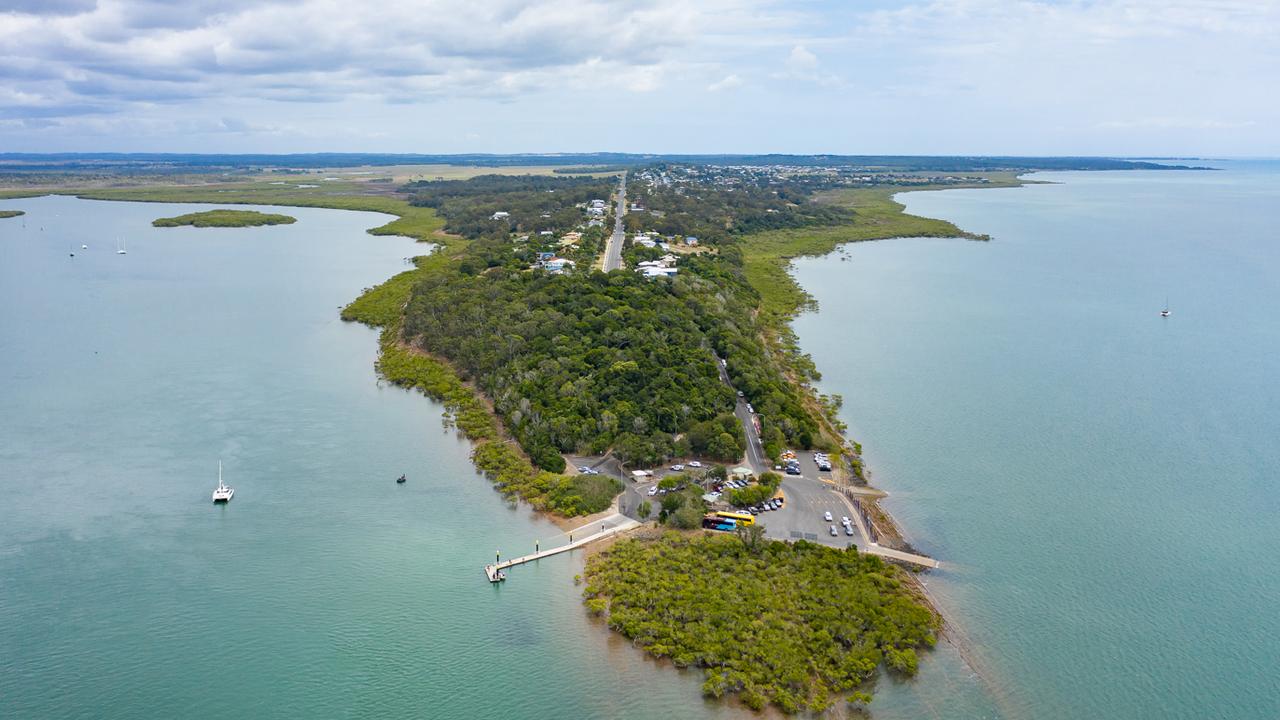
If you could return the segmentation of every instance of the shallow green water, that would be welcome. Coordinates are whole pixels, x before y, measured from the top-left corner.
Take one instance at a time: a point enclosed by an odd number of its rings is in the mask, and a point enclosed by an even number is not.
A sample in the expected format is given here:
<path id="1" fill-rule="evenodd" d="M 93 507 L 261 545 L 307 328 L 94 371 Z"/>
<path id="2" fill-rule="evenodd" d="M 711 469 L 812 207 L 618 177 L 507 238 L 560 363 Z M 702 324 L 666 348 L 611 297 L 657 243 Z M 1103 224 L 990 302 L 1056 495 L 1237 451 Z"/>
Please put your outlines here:
<path id="1" fill-rule="evenodd" d="M 420 396 L 377 385 L 373 372 L 375 333 L 337 320 L 337 307 L 403 267 L 403 257 L 424 250 L 405 239 L 366 235 L 385 215 L 291 208 L 296 225 L 236 229 L 150 228 L 151 219 L 203 209 L 207 206 L 88 202 L 65 197 L 0 202 L 29 214 L 0 225 L 0 478 L 6 506 L 0 526 L 0 718 L 456 718 L 717 717 L 730 713 L 700 700 L 700 676 L 663 669 L 586 619 L 573 580 L 579 560 L 565 556 L 515 570 L 505 587 L 491 588 L 480 569 L 496 549 L 515 554 L 555 540 L 555 526 L 508 506 L 470 466 L 467 446 L 441 426 L 439 407 Z M 219 458 L 237 495 L 226 508 L 210 504 Z M 128 255 L 115 255 L 116 236 L 127 238 Z M 392 482 L 403 471 L 411 478 L 405 487 Z"/>
<path id="2" fill-rule="evenodd" d="M 990 243 L 918 238 L 859 244 L 824 258 L 796 262 L 798 280 L 818 298 L 822 309 L 797 321 L 801 341 L 824 374 L 822 389 L 845 396 L 843 416 L 864 446 L 877 483 L 894 493 L 887 505 L 922 548 L 950 564 L 928 583 L 964 637 L 1004 716 L 1030 718 L 1263 718 L 1280 716 L 1280 614 L 1280 319 L 1280 163 L 1227 163 L 1223 172 L 1062 173 L 1037 176 L 1062 184 L 1002 190 L 965 190 L 901 195 L 910 212 L 952 220 L 965 229 L 993 235 Z M 910 694 L 918 700 L 934 694 L 917 686 Z M 1158 316 L 1167 294 L 1174 314 Z M 952 707 L 940 716 L 970 717 Z"/>
<path id="3" fill-rule="evenodd" d="M 7 508 L 0 526 L 0 718 L 396 718 L 708 718 L 750 715 L 700 698 L 701 675 L 660 666 L 585 617 L 573 579 L 581 559 L 564 556 L 514 570 L 504 587 L 489 587 L 480 569 L 497 548 L 509 555 L 559 541 L 557 528 L 505 503 L 469 465 L 467 444 L 441 427 L 440 407 L 419 395 L 379 386 L 373 373 L 376 333 L 337 319 L 337 307 L 403 268 L 403 257 L 425 251 L 404 238 L 371 237 L 363 231 L 388 219 L 377 214 L 290 208 L 297 224 L 262 228 L 151 228 L 151 219 L 207 209 L 202 205 L 111 203 L 54 197 L 0 202 L 29 214 L 0 224 L 0 478 Z M 946 646 L 925 665 L 919 681 L 880 683 L 877 718 L 937 717 L 939 697 L 977 698 L 975 680 Z M 237 495 L 226 508 L 210 504 L 219 458 Z M 128 255 L 115 254 L 117 237 L 127 239 Z"/>

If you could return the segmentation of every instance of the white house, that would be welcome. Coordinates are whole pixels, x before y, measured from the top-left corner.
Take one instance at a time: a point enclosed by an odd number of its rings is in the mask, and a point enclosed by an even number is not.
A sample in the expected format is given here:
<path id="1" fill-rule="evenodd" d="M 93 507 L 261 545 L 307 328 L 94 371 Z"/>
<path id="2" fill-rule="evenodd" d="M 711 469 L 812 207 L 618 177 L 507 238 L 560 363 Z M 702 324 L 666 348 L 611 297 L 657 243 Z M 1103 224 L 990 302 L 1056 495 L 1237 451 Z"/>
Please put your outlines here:
<path id="1" fill-rule="evenodd" d="M 492 220 L 499 220 L 509 218 L 509 212 L 503 211 L 495 211 L 491 217 Z"/>

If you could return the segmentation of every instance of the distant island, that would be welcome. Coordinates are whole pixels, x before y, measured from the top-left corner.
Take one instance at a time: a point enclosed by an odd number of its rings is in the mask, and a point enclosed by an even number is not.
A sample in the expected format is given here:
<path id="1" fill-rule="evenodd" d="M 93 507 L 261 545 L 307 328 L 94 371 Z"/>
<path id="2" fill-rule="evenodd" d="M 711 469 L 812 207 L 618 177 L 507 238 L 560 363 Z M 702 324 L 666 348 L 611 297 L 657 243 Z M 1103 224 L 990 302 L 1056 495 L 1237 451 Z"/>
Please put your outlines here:
<path id="1" fill-rule="evenodd" d="M 187 225 L 195 227 L 244 227 L 287 224 L 296 223 L 296 218 L 281 214 L 271 214 L 254 211 L 230 210 L 212 210 L 167 218 L 155 219 L 152 224 L 156 227 L 174 227 Z"/>
<path id="2" fill-rule="evenodd" d="M 20 216 L 25 214 L 24 211 L 18 210 L 0 210 L 0 219 L 16 217 Z"/>

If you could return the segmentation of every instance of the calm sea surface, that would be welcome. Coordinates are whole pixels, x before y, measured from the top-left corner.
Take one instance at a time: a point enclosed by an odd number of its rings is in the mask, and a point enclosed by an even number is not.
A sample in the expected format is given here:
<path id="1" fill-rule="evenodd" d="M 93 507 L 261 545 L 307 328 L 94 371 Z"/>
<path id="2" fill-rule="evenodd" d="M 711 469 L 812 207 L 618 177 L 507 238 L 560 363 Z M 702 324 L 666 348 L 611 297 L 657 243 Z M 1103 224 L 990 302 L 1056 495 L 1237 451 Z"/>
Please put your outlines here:
<path id="1" fill-rule="evenodd" d="M 865 243 L 796 263 L 799 280 L 822 304 L 796 324 L 801 340 L 825 375 L 822 388 L 845 396 L 843 415 L 864 447 L 878 484 L 894 493 L 887 505 L 920 547 L 946 561 L 950 568 L 930 576 L 929 587 L 953 620 L 1002 715 L 1023 718 L 1280 718 L 1280 232 L 1280 162 L 1229 162 L 1218 172 L 1053 173 L 1033 176 L 1057 184 L 1008 189 L 916 193 L 899 196 L 910 212 L 951 220 L 967 230 L 992 234 L 992 243 L 917 238 Z M 909 695 L 931 699 L 942 717 L 970 717 L 918 682 Z M 1172 317 L 1159 317 L 1168 296 Z"/>
<path id="2" fill-rule="evenodd" d="M 337 307 L 397 271 L 422 245 L 363 233 L 386 218 L 366 213 L 291 208 L 296 225 L 246 229 L 152 229 L 151 219 L 207 207 L 40 198 L 0 202 L 29 215 L 0 222 L 0 483 L 7 505 L 0 527 L 0 718 L 334 717 L 728 717 L 742 714 L 699 700 L 700 677 L 658 666 L 584 617 L 573 580 L 580 561 L 565 557 L 516 570 L 504 588 L 485 584 L 479 568 L 497 548 L 509 555 L 558 540 L 555 527 L 503 502 L 469 466 L 467 445 L 442 428 L 437 404 L 374 381 L 375 333 L 337 320 Z M 949 644 L 928 656 L 916 681 L 880 681 L 874 706 L 876 718 L 1256 718 L 1280 715 L 1275 657 L 1280 656 L 1280 450 L 1280 322 L 1275 321 L 1280 273 L 1280 167 L 1257 162 L 1214 173 L 1066 173 L 1038 176 L 1058 183 L 1021 189 L 905 194 L 909 209 L 994 235 L 994 241 L 900 240 L 854 245 L 830 257 L 797 262 L 798 277 L 823 305 L 796 325 L 825 375 L 822 389 L 845 395 L 845 416 L 915 543 L 950 563 L 928 579 L 980 681 Z M 209 503 L 219 458 L 237 495 L 227 508 Z M 128 255 L 115 255 L 116 237 L 128 238 Z M 1167 293 L 1174 316 L 1158 317 Z"/>
<path id="3" fill-rule="evenodd" d="M 363 231 L 389 219 L 375 214 L 292 208 L 295 225 L 248 229 L 150 228 L 150 220 L 208 206 L 92 202 L 54 197 L 0 202 L 0 208 L 26 209 L 27 217 L 0 221 L 0 567 L 0 718 L 464 718 L 721 717 L 730 712 L 700 700 L 700 675 L 663 669 L 586 618 L 572 577 L 582 568 L 566 556 L 515 570 L 504 588 L 490 587 L 480 569 L 497 549 L 516 554 L 558 540 L 555 526 L 509 506 L 470 467 L 467 445 L 442 429 L 439 406 L 415 394 L 375 384 L 375 332 L 337 320 L 337 307 L 403 268 L 403 257 L 424 251 L 405 238 L 371 237 Z M 236 498 L 225 508 L 210 504 L 220 458 Z M 115 254 L 116 237 L 127 238 L 128 255 Z"/>

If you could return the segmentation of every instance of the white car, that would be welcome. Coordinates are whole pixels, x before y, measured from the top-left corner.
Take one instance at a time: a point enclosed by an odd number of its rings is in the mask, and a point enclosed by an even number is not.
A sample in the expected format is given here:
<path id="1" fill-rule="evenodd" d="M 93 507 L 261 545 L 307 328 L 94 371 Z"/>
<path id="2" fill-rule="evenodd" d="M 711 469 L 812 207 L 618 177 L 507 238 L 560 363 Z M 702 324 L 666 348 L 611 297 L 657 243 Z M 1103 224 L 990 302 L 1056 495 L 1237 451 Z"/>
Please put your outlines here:
<path id="1" fill-rule="evenodd" d="M 747 403 L 747 409 L 749 413 L 754 414 L 754 410 L 752 405 L 749 403 Z"/>
<path id="2" fill-rule="evenodd" d="M 828 511 L 824 513 L 824 520 L 828 522 L 831 522 L 833 518 L 832 513 Z"/>
<path id="3" fill-rule="evenodd" d="M 847 525 L 851 523 L 850 518 L 846 516 L 842 516 L 842 524 L 843 524 Z"/>
<path id="4" fill-rule="evenodd" d="M 686 467 L 682 464 L 676 464 L 670 467 L 671 470 L 677 472 L 683 471 Z"/>
<path id="5" fill-rule="evenodd" d="M 699 461 L 690 461 L 688 464 L 689 467 L 696 468 L 701 468 L 703 464 Z"/>
<path id="6" fill-rule="evenodd" d="M 656 485 L 652 487 L 649 490 L 647 494 L 650 496 L 654 496 L 658 493 L 658 489 Z"/>

